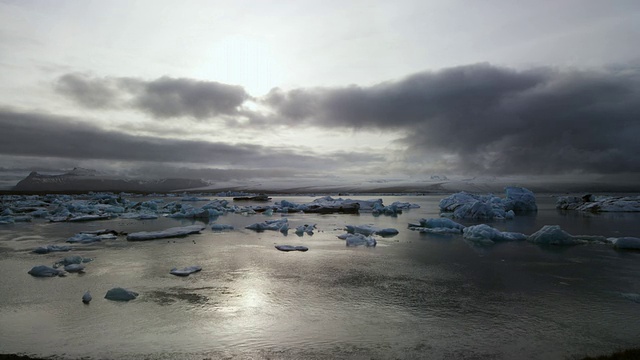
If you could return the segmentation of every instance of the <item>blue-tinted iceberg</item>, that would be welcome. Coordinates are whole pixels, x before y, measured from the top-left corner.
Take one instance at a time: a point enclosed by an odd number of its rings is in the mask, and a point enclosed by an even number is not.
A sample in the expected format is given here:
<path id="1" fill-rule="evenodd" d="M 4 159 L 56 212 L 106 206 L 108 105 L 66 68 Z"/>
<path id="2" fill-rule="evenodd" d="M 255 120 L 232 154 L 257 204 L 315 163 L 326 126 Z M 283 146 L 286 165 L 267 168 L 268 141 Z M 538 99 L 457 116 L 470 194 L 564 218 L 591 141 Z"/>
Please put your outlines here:
<path id="1" fill-rule="evenodd" d="M 223 224 L 212 224 L 211 227 L 212 230 L 217 232 L 233 230 L 235 228 L 231 225 Z"/>
<path id="2" fill-rule="evenodd" d="M 44 265 L 40 265 L 32 268 L 28 273 L 29 274 L 35 277 L 47 277 L 64 276 L 64 271 L 56 269 Z"/>
<path id="3" fill-rule="evenodd" d="M 485 195 L 479 195 L 462 192 L 451 195 L 441 200 L 439 206 L 444 216 L 462 219 L 507 219 L 512 218 L 516 213 L 536 211 L 537 207 L 534 194 L 530 190 L 519 187 L 507 187 L 505 190 L 507 198 L 503 199 L 491 194 Z"/>
<path id="4" fill-rule="evenodd" d="M 46 245 L 48 246 L 39 247 L 33 250 L 32 252 L 38 254 L 46 254 L 52 252 L 64 252 L 69 251 L 72 249 L 70 246 L 56 245 Z"/>
<path id="5" fill-rule="evenodd" d="M 548 245 L 575 245 L 589 243 L 608 243 L 607 239 L 602 236 L 580 235 L 572 235 L 566 232 L 558 225 L 545 225 L 538 231 L 528 237 L 528 241 L 539 244 Z"/>
<path id="6" fill-rule="evenodd" d="M 260 223 L 256 223 L 249 225 L 244 228 L 248 229 L 253 230 L 258 232 L 267 230 L 278 231 L 285 233 L 288 231 L 289 226 L 287 218 L 281 218 L 283 219 L 268 220 Z"/>
<path id="7" fill-rule="evenodd" d="M 83 294 L 82 298 L 82 302 L 85 304 L 89 304 L 92 299 L 92 297 L 89 291 L 87 291 Z"/>
<path id="8" fill-rule="evenodd" d="M 422 233 L 441 234 L 439 235 L 450 234 L 460 234 L 465 227 L 461 224 L 447 218 L 432 218 L 426 219 L 422 218 L 424 219 L 420 219 L 418 224 L 408 224 L 410 230 L 418 231 Z"/>
<path id="9" fill-rule="evenodd" d="M 471 241 L 486 244 L 492 244 L 496 242 L 527 240 L 527 236 L 521 233 L 509 232 L 502 232 L 485 224 L 480 224 L 478 225 L 470 226 L 463 229 L 463 239 Z"/>
<path id="10" fill-rule="evenodd" d="M 135 299 L 139 294 L 133 291 L 125 289 L 120 287 L 109 289 L 105 296 L 106 299 L 116 301 L 129 301 Z"/>

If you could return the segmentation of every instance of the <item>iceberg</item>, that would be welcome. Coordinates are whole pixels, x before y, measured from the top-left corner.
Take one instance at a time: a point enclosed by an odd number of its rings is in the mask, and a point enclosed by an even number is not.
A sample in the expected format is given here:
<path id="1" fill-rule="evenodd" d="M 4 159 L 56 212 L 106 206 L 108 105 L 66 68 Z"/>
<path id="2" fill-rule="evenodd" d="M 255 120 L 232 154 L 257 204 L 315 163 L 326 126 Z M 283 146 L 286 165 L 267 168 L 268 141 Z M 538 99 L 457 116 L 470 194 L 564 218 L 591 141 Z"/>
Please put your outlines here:
<path id="1" fill-rule="evenodd" d="M 116 301 L 127 301 L 135 299 L 139 295 L 138 293 L 122 288 L 119 287 L 115 288 L 109 289 L 105 296 L 106 299 Z"/>
<path id="2" fill-rule="evenodd" d="M 350 247 L 353 246 L 359 246 L 364 245 L 368 247 L 374 247 L 377 245 L 377 241 L 371 236 L 367 236 L 359 233 L 352 234 L 348 233 L 347 234 L 343 234 L 337 237 L 346 241 L 346 246 Z"/>
<path id="3" fill-rule="evenodd" d="M 527 240 L 527 236 L 521 233 L 509 232 L 502 232 L 485 224 L 480 224 L 478 225 L 470 226 L 463 229 L 463 239 L 471 241 L 486 244 L 492 244 L 496 242 Z"/>
<path id="4" fill-rule="evenodd" d="M 283 245 L 282 245 L 275 245 L 275 248 L 281 251 L 287 252 L 292 251 L 298 251 L 305 252 L 309 250 L 308 247 L 304 246 Z"/>
<path id="5" fill-rule="evenodd" d="M 54 268 L 56 268 L 60 266 L 65 266 L 73 264 L 78 264 L 87 263 L 93 260 L 94 259 L 88 258 L 84 258 L 81 256 L 68 256 L 54 264 Z"/>
<path id="6" fill-rule="evenodd" d="M 575 245 L 593 242 L 602 243 L 606 243 L 610 242 L 604 236 L 581 235 L 572 235 L 566 232 L 558 225 L 545 225 L 538 231 L 528 237 L 528 241 L 539 244 L 548 245 Z"/>
<path id="7" fill-rule="evenodd" d="M 71 273 L 75 273 L 84 272 L 85 266 L 81 264 L 70 264 L 64 266 L 64 270 Z"/>
<path id="8" fill-rule="evenodd" d="M 385 237 L 396 236 L 400 232 L 396 229 L 392 228 L 379 228 L 372 225 L 346 225 L 345 230 L 349 233 L 361 234 L 366 236 L 373 235 L 377 235 Z"/>
<path id="9" fill-rule="evenodd" d="M 191 274 L 196 272 L 200 272 L 203 268 L 199 266 L 190 266 L 180 269 L 174 268 L 170 270 L 170 274 L 172 274 L 178 276 L 187 276 Z"/>
<path id="10" fill-rule="evenodd" d="M 69 246 L 55 245 L 46 245 L 48 246 L 39 247 L 33 250 L 32 252 L 38 254 L 46 254 L 52 252 L 64 252 L 72 250 L 73 249 Z"/>
<path id="11" fill-rule="evenodd" d="M 422 233 L 428 233 L 444 235 L 447 234 L 459 234 L 463 232 L 464 226 L 450 219 L 446 218 L 432 218 L 426 219 L 422 218 L 424 219 L 420 219 L 418 224 L 413 224 L 409 223 L 408 228 L 414 231 L 418 231 Z"/>
<path id="12" fill-rule="evenodd" d="M 640 212 L 640 196 L 621 196 L 595 197 L 589 194 L 581 197 L 570 196 L 560 197 L 559 196 L 556 202 L 556 208 L 566 210 L 573 210 L 595 212 Z"/>
<path id="13" fill-rule="evenodd" d="M 233 230 L 235 228 L 231 225 L 223 224 L 212 224 L 211 227 L 212 230 L 217 232 Z"/>
<path id="14" fill-rule="evenodd" d="M 295 233 L 299 236 L 303 236 L 305 232 L 306 233 L 309 235 L 313 235 L 314 233 L 314 229 L 316 228 L 316 224 L 305 224 L 297 227 Z"/>
<path id="15" fill-rule="evenodd" d="M 145 232 L 147 231 L 132 233 L 127 235 L 127 241 L 142 241 L 158 239 L 180 237 L 184 237 L 191 234 L 196 234 L 201 232 L 205 227 L 198 225 L 192 225 L 190 226 L 169 228 L 161 231 Z"/>
<path id="16" fill-rule="evenodd" d="M 82 302 L 85 304 L 89 304 L 92 299 L 92 297 L 89 291 L 87 291 L 83 294 L 82 298 Z"/>
<path id="17" fill-rule="evenodd" d="M 505 188 L 506 195 L 505 200 L 491 194 L 485 195 L 477 195 L 464 192 L 455 193 L 441 200 L 439 204 L 440 209 L 444 216 L 448 216 L 459 219 L 511 219 L 517 213 L 536 211 L 537 207 L 534 194 L 530 190 L 519 187 L 509 187 Z"/>
<path id="18" fill-rule="evenodd" d="M 267 230 L 278 231 L 285 233 L 288 231 L 288 218 L 281 218 L 283 219 L 268 220 L 260 223 L 256 223 L 249 225 L 244 228 L 248 229 L 253 230 L 258 232 Z"/>
<path id="19" fill-rule="evenodd" d="M 64 271 L 55 269 L 44 265 L 40 265 L 32 268 L 28 273 L 29 274 L 35 277 L 47 277 L 64 276 Z"/>
<path id="20" fill-rule="evenodd" d="M 614 247 L 618 249 L 640 250 L 640 238 L 632 237 L 622 237 L 620 238 L 616 238 L 610 239 L 613 244 Z"/>

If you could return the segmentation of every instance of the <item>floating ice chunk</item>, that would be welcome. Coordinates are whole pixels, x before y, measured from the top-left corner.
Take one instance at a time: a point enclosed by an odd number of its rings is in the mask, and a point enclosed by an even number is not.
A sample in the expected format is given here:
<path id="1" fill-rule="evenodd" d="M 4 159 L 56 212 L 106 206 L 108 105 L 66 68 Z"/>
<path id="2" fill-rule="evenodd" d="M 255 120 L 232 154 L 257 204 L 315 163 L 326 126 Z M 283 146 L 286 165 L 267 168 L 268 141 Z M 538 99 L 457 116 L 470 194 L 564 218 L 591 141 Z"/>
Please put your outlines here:
<path id="1" fill-rule="evenodd" d="M 255 223 L 247 226 L 244 228 L 256 231 L 263 231 L 268 230 L 286 232 L 288 229 L 288 218 L 281 218 L 283 219 L 268 220 L 264 222 L 259 223 Z"/>
<path id="2" fill-rule="evenodd" d="M 309 235 L 313 235 L 314 233 L 314 229 L 316 228 L 316 224 L 305 224 L 297 227 L 295 232 L 298 236 L 302 236 L 305 232 L 306 233 Z"/>
<path id="3" fill-rule="evenodd" d="M 32 268 L 28 273 L 29 274 L 35 277 L 45 277 L 64 276 L 64 271 L 55 269 L 44 265 L 40 265 Z"/>
<path id="4" fill-rule="evenodd" d="M 201 232 L 205 227 L 200 225 L 189 225 L 191 226 L 169 228 L 161 231 L 145 232 L 147 231 L 132 233 L 127 235 L 127 241 L 141 241 L 158 239 L 179 237 L 183 237 L 192 234 L 196 234 Z"/>
<path id="5" fill-rule="evenodd" d="M 33 250 L 32 252 L 38 254 L 46 254 L 52 252 L 64 252 L 72 250 L 73 249 L 69 246 L 55 245 L 48 245 L 43 247 L 39 247 Z"/>
<path id="6" fill-rule="evenodd" d="M 615 248 L 619 249 L 623 249 L 640 250 L 640 238 L 632 237 L 622 237 L 620 238 L 614 238 L 612 242 Z"/>
<path id="7" fill-rule="evenodd" d="M 372 225 L 346 225 L 345 230 L 350 233 L 361 234 L 366 236 L 373 235 L 379 235 L 384 237 L 387 236 L 394 236 L 399 233 L 397 229 L 391 228 L 379 228 Z"/>
<path id="8" fill-rule="evenodd" d="M 506 196 L 505 205 L 505 210 L 512 210 L 517 213 L 520 212 L 528 212 L 537 211 L 537 206 L 535 197 L 534 193 L 529 190 L 525 188 L 519 187 L 505 187 Z"/>
<path id="9" fill-rule="evenodd" d="M 108 214 L 95 214 L 91 215 L 77 215 L 66 219 L 66 221 L 71 222 L 81 222 L 88 221 L 103 220 L 107 220 L 111 218 L 112 217 Z"/>
<path id="10" fill-rule="evenodd" d="M 444 228 L 455 230 L 460 234 L 464 228 L 464 225 L 458 223 L 450 219 L 446 218 L 432 218 L 426 219 L 424 218 L 419 220 L 419 224 L 409 224 L 410 228 L 427 228 L 431 229 Z M 414 230 L 420 230 L 416 229 Z"/>
<path id="11" fill-rule="evenodd" d="M 110 233 L 99 235 L 88 233 L 79 233 L 67 239 L 66 243 L 75 243 L 88 244 L 96 242 L 99 242 L 103 240 L 110 240 L 117 239 L 116 235 Z"/>
<path id="12" fill-rule="evenodd" d="M 132 212 L 128 212 L 120 215 L 120 218 L 125 219 L 147 220 L 153 219 L 157 219 L 159 215 L 155 214 L 142 212 L 138 213 Z"/>
<path id="13" fill-rule="evenodd" d="M 287 252 L 292 251 L 298 251 L 305 252 L 309 250 L 308 247 L 304 246 L 283 245 L 282 245 L 275 245 L 275 248 L 281 251 Z"/>
<path id="14" fill-rule="evenodd" d="M 535 233 L 528 237 L 528 241 L 540 244 L 557 245 L 574 245 L 592 242 L 606 243 L 608 242 L 606 238 L 602 236 L 584 235 L 572 235 L 562 230 L 559 225 L 545 225 Z"/>
<path id="15" fill-rule="evenodd" d="M 232 230 L 235 228 L 231 225 L 223 224 L 212 224 L 211 226 L 211 230 L 220 232 L 221 231 L 227 231 Z"/>
<path id="16" fill-rule="evenodd" d="M 83 294 L 82 298 L 82 302 L 85 304 L 89 304 L 92 299 L 92 297 L 89 291 L 87 291 Z"/>
<path id="17" fill-rule="evenodd" d="M 81 264 L 70 264 L 64 266 L 64 270 L 71 273 L 82 272 L 84 272 L 85 266 Z"/>
<path id="18" fill-rule="evenodd" d="M 630 300 L 637 303 L 640 303 L 640 294 L 634 293 L 621 293 L 621 296 L 626 299 Z"/>
<path id="19" fill-rule="evenodd" d="M 105 296 L 106 299 L 116 301 L 127 301 L 135 299 L 139 294 L 138 293 L 122 288 L 119 287 L 115 288 L 109 289 Z"/>
<path id="20" fill-rule="evenodd" d="M 346 240 L 346 246 L 357 246 L 364 245 L 368 247 L 376 247 L 377 242 L 372 236 L 368 236 L 358 233 L 353 234 L 348 233 L 341 235 L 337 237 L 341 239 Z"/>
<path id="21" fill-rule="evenodd" d="M 13 216 L 9 215 L 5 215 L 7 216 L 0 216 L 0 224 L 4 225 L 5 224 L 11 224 L 15 223 Z"/>
<path id="22" fill-rule="evenodd" d="M 85 258 L 81 256 L 68 256 L 54 264 L 54 268 L 56 268 L 60 266 L 65 266 L 73 264 L 78 264 L 87 263 L 93 260 L 94 259 L 89 258 Z"/>
<path id="23" fill-rule="evenodd" d="M 464 239 L 475 242 L 491 244 L 495 242 L 508 241 L 513 241 L 526 240 L 527 236 L 521 233 L 509 232 L 502 232 L 485 224 L 478 225 L 470 226 L 463 229 L 463 235 Z"/>
<path id="24" fill-rule="evenodd" d="M 199 266 L 190 266 L 180 269 L 174 268 L 170 270 L 170 273 L 177 276 L 187 276 L 191 274 L 196 272 L 200 272 L 203 268 Z"/>
<path id="25" fill-rule="evenodd" d="M 558 198 L 556 205 L 557 208 L 566 209 L 575 209 L 580 211 L 601 212 L 640 212 L 640 196 L 612 197 L 597 198 L 584 196 L 580 200 L 564 197 Z"/>

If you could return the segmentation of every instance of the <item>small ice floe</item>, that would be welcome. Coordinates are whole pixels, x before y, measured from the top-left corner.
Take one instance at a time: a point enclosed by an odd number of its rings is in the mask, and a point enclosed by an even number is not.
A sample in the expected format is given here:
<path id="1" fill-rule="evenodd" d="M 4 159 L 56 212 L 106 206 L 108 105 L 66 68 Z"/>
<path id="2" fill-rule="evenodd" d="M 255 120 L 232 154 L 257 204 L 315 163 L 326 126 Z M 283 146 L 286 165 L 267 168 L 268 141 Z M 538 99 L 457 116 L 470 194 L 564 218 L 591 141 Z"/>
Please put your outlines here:
<path id="1" fill-rule="evenodd" d="M 85 258 L 81 256 L 68 256 L 54 264 L 54 268 L 57 268 L 61 266 L 65 266 L 74 264 L 78 264 L 87 263 L 93 261 L 93 259 L 91 258 Z"/>
<path id="2" fill-rule="evenodd" d="M 223 224 L 212 224 L 211 227 L 212 230 L 218 232 L 233 230 L 235 228 L 231 225 Z"/>
<path id="3" fill-rule="evenodd" d="M 572 235 L 566 232 L 558 225 L 545 225 L 538 231 L 528 237 L 528 241 L 539 244 L 548 245 L 575 245 L 589 243 L 608 243 L 607 239 L 602 236 L 580 235 Z"/>
<path id="4" fill-rule="evenodd" d="M 399 233 L 397 229 L 391 228 L 379 228 L 372 225 L 346 225 L 345 230 L 349 233 L 361 234 L 366 236 L 373 235 L 377 235 L 385 237 L 395 236 Z"/>
<path id="5" fill-rule="evenodd" d="M 131 233 L 127 235 L 127 241 L 142 241 L 158 239 L 179 237 L 183 237 L 192 234 L 196 234 L 201 232 L 205 227 L 200 225 L 192 225 L 190 226 L 169 228 L 161 231 L 146 232 L 146 231 L 141 232 Z"/>
<path id="6" fill-rule="evenodd" d="M 305 224 L 296 227 L 296 232 L 295 230 L 296 235 L 301 236 L 305 235 L 303 234 L 305 233 L 309 235 L 313 235 L 314 233 L 314 229 L 316 228 L 316 224 Z"/>
<path id="7" fill-rule="evenodd" d="M 56 269 L 44 265 L 40 265 L 32 268 L 28 273 L 29 274 L 35 277 L 47 277 L 64 276 L 64 271 Z"/>
<path id="8" fill-rule="evenodd" d="M 296 251 L 305 252 L 309 250 L 308 247 L 304 246 L 283 245 L 282 245 L 275 245 L 275 248 L 281 251 L 288 252 L 292 251 Z"/>
<path id="9" fill-rule="evenodd" d="M 103 240 L 112 240 L 117 239 L 117 236 L 111 233 L 105 233 L 100 235 L 92 233 L 79 233 L 67 239 L 66 243 L 92 244 L 90 243 L 100 242 Z"/>
<path id="10" fill-rule="evenodd" d="M 133 291 L 125 289 L 120 287 L 109 289 L 105 296 L 106 299 L 116 301 L 127 301 L 135 299 L 139 294 Z"/>
<path id="11" fill-rule="evenodd" d="M 70 217 L 66 219 L 66 221 L 71 222 L 83 222 L 88 221 L 103 220 L 107 220 L 111 218 L 111 214 L 91 214 L 87 215 L 79 215 Z"/>
<path id="12" fill-rule="evenodd" d="M 446 218 L 431 218 L 427 219 L 423 218 L 420 219 L 418 224 L 409 223 L 408 228 L 414 231 L 418 231 L 422 233 L 427 233 L 443 235 L 446 234 L 459 234 L 463 232 L 464 226 L 450 219 Z"/>
<path id="13" fill-rule="evenodd" d="M 514 232 L 502 232 L 485 224 L 480 224 L 478 225 L 470 226 L 463 229 L 463 239 L 483 244 L 492 244 L 496 242 L 513 241 L 519 241 L 526 240 L 527 236 L 523 234 Z"/>
<path id="14" fill-rule="evenodd" d="M 640 294 L 634 293 L 621 293 L 621 296 L 626 299 L 638 303 L 640 303 Z"/>
<path id="15" fill-rule="evenodd" d="M 608 240 L 612 243 L 614 247 L 618 249 L 633 250 L 640 250 L 640 238 L 632 237 L 621 237 L 619 238 L 610 238 L 606 240 Z"/>
<path id="16" fill-rule="evenodd" d="M 348 233 L 344 234 L 338 236 L 339 239 L 346 240 L 346 246 L 359 246 L 364 245 L 367 247 L 374 247 L 377 245 L 377 241 L 371 236 L 367 236 L 359 233 L 352 234 Z"/>
<path id="17" fill-rule="evenodd" d="M 89 291 L 86 291 L 82 297 L 82 302 L 85 304 L 89 304 L 92 299 L 92 297 Z"/>
<path id="18" fill-rule="evenodd" d="M 83 273 L 85 268 L 86 267 L 82 264 L 70 264 L 64 266 L 64 270 L 70 273 Z"/>
<path id="19" fill-rule="evenodd" d="M 47 254 L 51 252 L 64 252 L 72 250 L 73 249 L 69 246 L 59 245 L 46 245 L 48 246 L 39 247 L 33 250 L 32 252 L 38 254 Z"/>
<path id="20" fill-rule="evenodd" d="M 200 272 L 203 268 L 199 266 L 190 266 L 180 269 L 174 268 L 170 270 L 170 274 L 172 274 L 178 276 L 187 276 L 191 274 L 196 272 Z"/>
<path id="21" fill-rule="evenodd" d="M 281 218 L 283 219 L 268 220 L 260 223 L 256 223 L 249 225 L 244 228 L 248 229 L 253 230 L 258 232 L 267 230 L 278 231 L 285 233 L 287 232 L 289 227 L 287 218 Z"/>
<path id="22" fill-rule="evenodd" d="M 573 210 L 595 212 L 640 212 L 640 196 L 617 196 L 597 197 L 590 194 L 587 194 L 581 197 L 571 196 L 566 196 L 558 197 L 556 203 L 556 208 L 566 210 Z"/>

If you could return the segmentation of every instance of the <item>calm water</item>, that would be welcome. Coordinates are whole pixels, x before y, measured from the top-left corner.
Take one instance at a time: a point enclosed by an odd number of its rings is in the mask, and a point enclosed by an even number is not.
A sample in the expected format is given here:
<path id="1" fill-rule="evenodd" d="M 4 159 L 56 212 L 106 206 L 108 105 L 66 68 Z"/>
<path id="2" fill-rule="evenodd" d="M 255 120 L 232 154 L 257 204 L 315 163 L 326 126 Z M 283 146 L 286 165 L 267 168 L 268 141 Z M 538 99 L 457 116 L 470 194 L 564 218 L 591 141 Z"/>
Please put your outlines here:
<path id="1" fill-rule="evenodd" d="M 217 218 L 216 223 L 235 225 L 236 231 L 216 234 L 209 229 L 188 238 L 129 243 L 123 238 L 94 245 L 80 245 L 74 252 L 37 255 L 29 251 L 38 246 L 62 242 L 79 231 L 106 228 L 124 231 L 156 230 L 191 223 L 170 219 L 146 220 L 112 220 L 80 224 L 38 222 L 0 226 L 0 353 L 24 353 L 48 356 L 106 358 L 155 358 L 170 359 L 237 358 L 516 359 L 563 359 L 578 355 L 607 353 L 622 348 L 640 346 L 640 304 L 624 294 L 640 294 L 640 252 L 621 252 L 604 245 L 546 248 L 524 242 L 478 247 L 464 241 L 461 236 L 435 237 L 408 230 L 406 225 L 423 217 L 437 217 L 439 196 L 383 197 L 385 205 L 400 200 L 422 205 L 397 217 L 362 215 L 288 215 L 290 227 L 317 222 L 318 229 L 313 236 L 249 231 L 242 227 L 270 218 L 263 215 L 244 216 L 231 214 Z M 640 214 L 611 214 L 597 215 L 555 211 L 551 196 L 538 196 L 539 213 L 490 224 L 500 229 L 530 234 L 546 224 L 559 224 L 569 233 L 614 236 L 640 236 Z M 336 236 L 343 233 L 343 225 L 368 224 L 399 229 L 399 236 L 379 239 L 377 248 L 348 248 Z M 63 278 L 34 278 L 26 273 L 34 265 L 49 265 L 70 254 L 94 258 L 83 275 L 71 274 Z M 124 304 L 103 299 L 107 290 L 118 285 L 141 293 L 138 299 Z M 203 271 L 183 279 L 169 274 L 170 268 L 201 264 Z M 306 245 L 310 251 L 285 253 L 273 249 L 275 244 Z M 90 305 L 82 305 L 81 296 L 90 289 L 94 299 Z M 296 203 L 310 202 L 311 197 L 286 197 Z"/>

